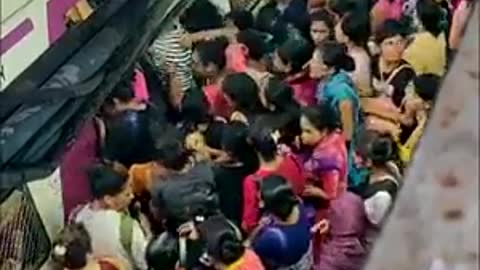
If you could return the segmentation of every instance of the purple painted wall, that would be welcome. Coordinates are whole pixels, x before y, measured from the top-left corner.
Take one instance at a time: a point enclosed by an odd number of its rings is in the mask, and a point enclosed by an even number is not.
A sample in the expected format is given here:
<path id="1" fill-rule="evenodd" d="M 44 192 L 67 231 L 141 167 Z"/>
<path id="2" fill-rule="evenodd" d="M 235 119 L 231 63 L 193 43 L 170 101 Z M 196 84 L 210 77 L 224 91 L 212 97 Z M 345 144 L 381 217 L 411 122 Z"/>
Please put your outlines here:
<path id="1" fill-rule="evenodd" d="M 54 43 L 66 30 L 66 23 L 65 15 L 67 12 L 78 0 L 50 0 L 47 4 L 48 31 L 50 44 Z"/>
<path id="2" fill-rule="evenodd" d="M 0 56 L 7 52 L 9 50 L 13 47 L 31 32 L 33 31 L 34 27 L 33 23 L 31 19 L 27 18 L 0 40 Z"/>

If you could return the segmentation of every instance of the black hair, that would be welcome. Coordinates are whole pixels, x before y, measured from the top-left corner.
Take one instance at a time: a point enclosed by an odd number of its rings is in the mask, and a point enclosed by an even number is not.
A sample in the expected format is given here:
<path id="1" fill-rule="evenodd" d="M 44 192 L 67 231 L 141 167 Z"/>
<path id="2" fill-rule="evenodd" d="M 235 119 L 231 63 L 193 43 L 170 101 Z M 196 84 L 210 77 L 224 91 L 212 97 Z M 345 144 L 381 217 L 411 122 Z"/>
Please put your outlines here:
<path id="1" fill-rule="evenodd" d="M 280 44 L 285 41 L 288 37 L 288 28 L 287 24 L 281 17 L 281 12 L 273 5 L 268 5 L 269 4 L 260 9 L 256 18 L 255 29 L 259 31 L 271 34 L 273 36 L 273 40 L 275 44 Z"/>
<path id="2" fill-rule="evenodd" d="M 245 246 L 244 246 L 238 229 L 222 215 L 216 215 L 208 218 L 198 226 L 200 237 L 206 246 L 207 254 L 216 260 L 226 265 L 230 265 L 235 262 L 243 256 L 245 252 Z"/>
<path id="3" fill-rule="evenodd" d="M 124 80 L 115 87 L 108 98 L 107 98 L 106 102 L 109 103 L 113 104 L 113 99 L 117 99 L 122 102 L 126 103 L 131 101 L 135 96 L 134 92 L 131 86 L 131 80 Z"/>
<path id="4" fill-rule="evenodd" d="M 268 103 L 274 106 L 276 112 L 284 112 L 292 110 L 298 110 L 300 106 L 296 101 L 293 96 L 293 90 L 288 84 L 275 77 L 269 79 L 267 86 L 265 90 L 265 97 Z"/>
<path id="5" fill-rule="evenodd" d="M 261 103 L 259 99 L 259 89 L 257 84 L 248 74 L 244 73 L 233 73 L 227 75 L 224 79 L 222 85 L 222 89 L 225 94 L 233 101 L 235 105 L 235 109 L 247 115 L 253 114 L 254 115 L 260 112 L 262 107 Z"/>
<path id="6" fill-rule="evenodd" d="M 326 26 L 330 29 L 331 32 L 333 32 L 335 25 L 335 19 L 332 14 L 328 10 L 324 9 L 320 9 L 320 10 L 313 12 L 310 16 L 311 23 L 312 22 L 324 22 Z"/>
<path id="7" fill-rule="evenodd" d="M 132 88 L 132 82 L 134 81 L 135 77 L 135 65 L 131 65 L 125 73 L 124 78 L 116 86 L 112 91 L 109 96 L 106 100 L 106 102 L 112 104 L 114 103 L 113 99 L 117 99 L 121 102 L 122 102 L 126 103 L 131 101 L 135 96 L 134 90 Z"/>
<path id="8" fill-rule="evenodd" d="M 368 160 L 369 158 L 374 166 L 383 166 L 389 161 L 393 160 L 396 155 L 396 146 L 394 140 L 389 136 L 376 136 L 369 144 L 366 153 Z"/>
<path id="9" fill-rule="evenodd" d="M 269 162 L 274 160 L 277 156 L 277 145 L 272 135 L 275 130 L 273 126 L 266 126 L 259 120 L 263 118 L 258 118 L 253 124 L 250 129 L 249 132 L 248 140 L 255 150 L 264 161 Z"/>
<path id="10" fill-rule="evenodd" d="M 404 24 L 403 24 L 399 21 L 392 19 L 388 19 L 384 21 L 384 22 L 376 32 L 375 35 L 375 39 L 377 44 L 383 43 L 382 42 L 386 39 L 390 38 L 400 35 L 398 36 L 406 37 L 407 35 L 407 31 L 405 28 Z"/>
<path id="11" fill-rule="evenodd" d="M 217 39 L 200 42 L 200 43 L 196 45 L 195 50 L 199 56 L 200 60 L 204 66 L 211 64 L 213 64 L 217 66 L 219 70 L 223 70 L 226 65 L 226 58 L 225 51 L 228 45 L 228 40 L 224 38 L 217 38 Z"/>
<path id="12" fill-rule="evenodd" d="M 257 118 L 255 122 L 255 127 L 262 127 L 265 129 L 270 131 L 270 134 L 275 131 L 279 131 L 280 135 L 280 138 L 278 138 L 277 144 L 284 144 L 292 147 L 296 137 L 300 135 L 301 133 L 300 121 L 301 111 L 300 107 L 297 108 L 291 108 L 287 110 L 280 112 L 275 112 L 267 114 L 262 115 Z"/>
<path id="13" fill-rule="evenodd" d="M 232 19 L 233 23 L 238 30 L 242 31 L 244 30 L 253 28 L 254 24 L 254 18 L 251 12 L 250 12 L 246 10 L 233 10 L 225 16 L 228 19 Z"/>
<path id="14" fill-rule="evenodd" d="M 191 132 L 197 129 L 199 124 L 207 124 L 213 121 L 213 117 L 210 112 L 208 102 L 204 92 L 198 89 L 192 89 L 186 93 L 184 99 L 182 100 L 181 113 L 181 120 L 183 124 L 183 128 L 186 133 Z"/>
<path id="15" fill-rule="evenodd" d="M 325 129 L 331 131 L 337 129 L 340 125 L 339 116 L 335 109 L 327 103 L 322 102 L 322 103 L 303 108 L 302 114 L 316 129 L 320 131 Z"/>
<path id="16" fill-rule="evenodd" d="M 329 9 L 340 17 L 342 17 L 346 14 L 356 9 L 356 6 L 355 1 L 357 0 L 334 0 L 328 2 Z"/>
<path id="17" fill-rule="evenodd" d="M 232 121 L 224 127 L 221 138 L 221 146 L 222 150 L 228 153 L 233 162 L 241 162 L 243 167 L 248 171 L 255 172 L 259 164 L 258 157 L 252 145 L 248 141 L 248 136 L 249 132 L 248 128 L 244 123 L 237 121 Z"/>
<path id="18" fill-rule="evenodd" d="M 428 102 L 429 101 L 434 101 L 438 93 L 440 86 L 441 81 L 441 77 L 437 75 L 433 74 L 423 74 L 415 77 L 414 80 L 415 91 L 418 96 L 423 100 Z"/>
<path id="19" fill-rule="evenodd" d="M 296 197 L 292 188 L 286 179 L 281 176 L 275 175 L 269 175 L 262 180 L 260 185 L 260 189 L 261 197 L 263 201 L 264 205 L 264 209 L 269 212 L 276 216 L 280 219 L 284 221 L 289 217 L 292 212 L 293 208 L 299 203 L 298 198 Z"/>
<path id="20" fill-rule="evenodd" d="M 189 160 L 190 154 L 185 147 L 183 141 L 183 135 L 175 128 L 171 126 L 165 128 L 162 135 L 156 139 L 155 143 L 155 147 L 156 161 L 163 165 L 165 168 L 177 171 L 183 169 Z"/>
<path id="21" fill-rule="evenodd" d="M 330 10 L 336 14 L 341 18 L 346 15 L 350 13 L 354 13 L 361 14 L 368 17 L 372 8 L 376 1 L 366 0 L 328 0 L 328 6 L 329 10 Z"/>
<path id="22" fill-rule="evenodd" d="M 285 42 L 277 49 L 277 53 L 281 60 L 286 64 L 290 64 L 292 69 L 291 72 L 292 74 L 300 72 L 304 67 L 307 62 L 311 59 L 314 49 L 314 45 L 307 40 L 302 38 L 290 38 Z"/>
<path id="23" fill-rule="evenodd" d="M 97 164 L 89 168 L 87 172 L 89 179 L 91 190 L 93 197 L 97 199 L 101 199 L 106 196 L 114 196 L 122 192 L 126 185 L 128 181 L 128 177 L 113 169 L 111 166 L 103 164 Z"/>
<path id="24" fill-rule="evenodd" d="M 150 240 L 147 246 L 145 256 L 148 266 L 150 270 L 175 270 L 179 257 L 178 247 L 178 242 L 176 238 L 170 234 L 166 232 Z"/>
<path id="25" fill-rule="evenodd" d="M 339 23 L 342 31 L 355 45 L 360 46 L 366 48 L 369 39 L 371 35 L 371 26 L 368 14 L 366 15 L 359 13 L 352 12 L 345 15 Z"/>
<path id="26" fill-rule="evenodd" d="M 52 245 L 52 261 L 61 269 L 67 268 L 70 269 L 82 269 L 88 264 L 87 258 L 88 254 L 92 252 L 91 238 L 88 232 L 82 224 L 77 223 L 73 223 L 65 226 L 59 235 Z"/>
<path id="27" fill-rule="evenodd" d="M 242 31 L 237 34 L 237 41 L 245 45 L 248 49 L 248 57 L 256 61 L 263 60 L 266 55 L 268 50 L 267 45 L 265 41 L 263 36 L 258 31 L 250 29 Z"/>
<path id="28" fill-rule="evenodd" d="M 336 72 L 343 70 L 348 72 L 355 70 L 355 63 L 352 57 L 348 55 L 346 46 L 333 41 L 327 41 L 321 46 L 320 50 L 323 62 L 327 66 L 335 69 Z"/>
<path id="29" fill-rule="evenodd" d="M 219 12 L 216 6 L 208 0 L 195 0 L 185 11 L 180 17 L 180 22 L 185 30 L 191 33 L 207 30 L 215 29 L 223 27 L 223 18 Z"/>
<path id="30" fill-rule="evenodd" d="M 442 24 L 445 20 L 445 14 L 441 6 L 436 3 L 435 1 L 431 0 L 419 0 L 416 5 L 416 9 L 418 17 L 422 24 L 425 29 L 426 30 L 436 37 L 440 35 L 444 31 Z"/>
<path id="31" fill-rule="evenodd" d="M 248 127 L 243 123 L 238 121 L 234 121 L 224 126 L 222 132 L 221 145 L 223 150 L 230 154 L 229 155 L 238 160 L 242 160 L 241 159 L 246 150 L 250 148 L 247 142 L 248 132 Z"/>
<path id="32" fill-rule="evenodd" d="M 127 110 L 105 119 L 106 132 L 104 142 L 101 150 L 104 158 L 113 161 L 117 161 L 128 167 L 136 163 L 142 163 L 150 161 L 152 158 L 152 152 L 153 140 L 149 131 L 149 127 L 152 121 L 146 111 L 139 112 L 131 110 Z"/>

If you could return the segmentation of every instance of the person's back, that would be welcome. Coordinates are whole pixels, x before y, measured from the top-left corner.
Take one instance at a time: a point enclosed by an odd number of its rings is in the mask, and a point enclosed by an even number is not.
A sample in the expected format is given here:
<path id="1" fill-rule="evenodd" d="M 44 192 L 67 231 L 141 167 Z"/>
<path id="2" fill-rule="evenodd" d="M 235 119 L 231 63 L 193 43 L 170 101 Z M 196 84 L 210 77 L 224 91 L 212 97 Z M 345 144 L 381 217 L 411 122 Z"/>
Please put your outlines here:
<path id="1" fill-rule="evenodd" d="M 422 33 L 417 33 L 414 40 L 404 53 L 404 59 L 412 65 L 416 73 L 419 74 L 433 73 L 440 76 L 445 73 L 446 63 L 446 54 L 447 44 L 445 35 L 443 33 L 436 37 L 426 31 Z"/>
<path id="2" fill-rule="evenodd" d="M 262 260 L 264 264 L 272 269 L 287 269 L 306 270 L 311 269 L 313 262 L 310 225 L 305 208 L 293 191 L 284 177 L 273 175 L 268 177 L 261 183 L 260 191 L 261 197 L 264 204 L 264 217 L 257 228 L 252 234 L 252 245 L 254 250 Z"/>
<path id="3" fill-rule="evenodd" d="M 219 199 L 216 190 L 212 168 L 206 162 L 194 162 L 188 170 L 171 172 L 155 183 L 152 193 L 152 201 L 154 208 L 156 218 L 164 221 L 167 231 L 174 232 L 177 227 L 199 213 L 203 215 L 208 215 L 219 211 L 218 203 Z"/>
<path id="4" fill-rule="evenodd" d="M 78 223 L 82 223 L 92 238 L 92 250 L 94 255 L 102 257 L 117 257 L 122 259 L 139 269 L 147 269 L 144 258 L 147 241 L 147 233 L 143 231 L 139 223 L 130 216 L 126 211 L 133 198 L 127 176 L 118 172 L 112 167 L 100 164 L 95 166 L 89 170 L 89 174 L 91 189 L 95 200 L 72 211 L 69 220 Z"/>
<path id="5" fill-rule="evenodd" d="M 250 173 L 248 169 L 245 165 L 227 164 L 217 165 L 214 169 L 215 181 L 219 196 L 220 208 L 227 218 L 238 225 L 241 223 L 242 205 L 243 201 L 242 192 L 238 192 L 242 189 L 244 178 Z"/>
<path id="6" fill-rule="evenodd" d="M 367 256 L 367 250 L 363 244 L 364 236 L 366 229 L 366 217 L 362 199 L 357 195 L 350 192 L 345 192 L 336 199 L 332 201 L 330 212 L 328 216 L 329 226 L 329 230 L 326 237 L 327 239 L 322 246 L 319 256 L 319 262 L 316 269 L 329 270 L 355 270 L 361 268 Z"/>
<path id="7" fill-rule="evenodd" d="M 310 257 L 311 241 L 310 223 L 308 220 L 306 212 L 303 206 L 300 206 L 300 214 L 298 220 L 295 224 L 288 225 L 279 223 L 273 220 L 268 224 L 261 228 L 253 242 L 253 247 L 255 251 L 262 259 L 266 258 L 267 264 L 272 264 L 280 269 L 282 267 L 305 264 L 305 262 L 312 262 Z M 308 268 L 297 268 L 300 269 L 310 269 Z"/>
<path id="8" fill-rule="evenodd" d="M 146 243 L 146 238 L 138 222 L 126 214 L 118 212 L 114 210 L 102 209 L 96 209 L 91 205 L 86 205 L 75 215 L 75 221 L 83 224 L 92 238 L 92 246 L 93 254 L 100 257 L 117 257 L 132 262 L 133 259 L 135 265 L 145 265 L 142 257 L 145 251 Z M 122 222 L 131 224 L 131 245 L 130 250 L 126 250 L 126 248 L 122 242 Z M 147 269 L 142 267 L 140 269 Z"/>
<path id="9" fill-rule="evenodd" d="M 423 0 L 417 2 L 416 9 L 418 16 L 424 30 L 414 35 L 414 39 L 404 52 L 404 59 L 412 65 L 417 75 L 431 73 L 440 76 L 444 75 L 447 67 L 447 40 L 446 33 L 448 22 L 445 10 L 434 0 Z"/>
<path id="10" fill-rule="evenodd" d="M 243 183 L 243 207 L 242 228 L 250 232 L 257 224 L 259 217 L 259 202 L 257 194 L 259 182 L 260 182 L 266 177 L 270 175 L 278 175 L 284 177 L 290 184 L 296 195 L 301 196 L 305 187 L 306 180 L 303 168 L 301 165 L 292 154 L 286 154 L 281 157 L 281 161 L 276 169 L 272 170 L 260 167 L 256 172 L 246 177 Z"/>

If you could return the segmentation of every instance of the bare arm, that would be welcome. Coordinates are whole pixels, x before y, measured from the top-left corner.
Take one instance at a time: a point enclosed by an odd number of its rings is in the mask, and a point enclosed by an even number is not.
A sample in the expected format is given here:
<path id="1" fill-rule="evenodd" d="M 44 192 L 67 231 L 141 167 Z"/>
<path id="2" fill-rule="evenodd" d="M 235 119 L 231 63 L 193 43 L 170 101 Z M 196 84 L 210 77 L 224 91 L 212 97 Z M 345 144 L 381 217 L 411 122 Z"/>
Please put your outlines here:
<path id="1" fill-rule="evenodd" d="M 353 105 L 351 101 L 350 101 L 344 100 L 346 101 L 343 101 L 339 104 L 340 114 L 343 132 L 345 137 L 347 141 L 351 141 L 353 133 L 354 124 L 353 113 L 354 115 L 353 109 Z"/>
<path id="2" fill-rule="evenodd" d="M 221 28 L 217 29 L 202 31 L 189 34 L 185 35 L 183 39 L 182 40 L 182 44 L 186 47 L 190 47 L 195 43 L 207 40 L 209 40 L 221 37 L 226 37 L 229 39 L 236 35 L 238 32 L 238 28 L 226 27 L 225 28 Z"/>

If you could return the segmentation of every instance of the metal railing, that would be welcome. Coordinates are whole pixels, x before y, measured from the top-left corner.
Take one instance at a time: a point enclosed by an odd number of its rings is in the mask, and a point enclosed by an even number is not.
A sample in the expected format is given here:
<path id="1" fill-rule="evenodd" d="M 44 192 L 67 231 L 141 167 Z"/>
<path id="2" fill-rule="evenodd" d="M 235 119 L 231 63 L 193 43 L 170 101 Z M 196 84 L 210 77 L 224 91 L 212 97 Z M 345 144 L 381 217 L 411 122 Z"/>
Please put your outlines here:
<path id="1" fill-rule="evenodd" d="M 0 270 L 37 270 L 45 262 L 49 255 L 51 244 L 40 217 L 37 212 L 32 199 L 26 188 L 14 191 L 0 203 Z"/>

